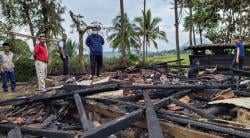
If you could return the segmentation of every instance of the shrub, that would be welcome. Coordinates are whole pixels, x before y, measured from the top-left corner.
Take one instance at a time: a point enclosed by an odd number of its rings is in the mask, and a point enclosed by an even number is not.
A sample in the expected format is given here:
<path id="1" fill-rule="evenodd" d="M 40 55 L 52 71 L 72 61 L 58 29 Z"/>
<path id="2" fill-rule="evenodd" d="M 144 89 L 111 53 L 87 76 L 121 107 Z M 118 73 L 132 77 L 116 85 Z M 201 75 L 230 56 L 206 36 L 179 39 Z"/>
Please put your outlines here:
<path id="1" fill-rule="evenodd" d="M 35 65 L 34 64 L 34 60 L 30 59 L 23 59 L 25 60 L 20 60 L 16 61 L 15 65 L 15 69 L 16 81 L 23 82 L 29 81 L 33 79 L 36 75 Z"/>

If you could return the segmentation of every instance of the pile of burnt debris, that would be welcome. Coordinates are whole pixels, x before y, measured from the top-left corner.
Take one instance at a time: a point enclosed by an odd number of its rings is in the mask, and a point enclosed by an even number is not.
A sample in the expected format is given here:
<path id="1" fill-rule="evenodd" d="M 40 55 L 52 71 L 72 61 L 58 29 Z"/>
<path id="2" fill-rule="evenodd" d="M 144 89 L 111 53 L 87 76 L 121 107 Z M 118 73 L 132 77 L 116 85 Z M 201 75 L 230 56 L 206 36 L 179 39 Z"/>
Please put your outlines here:
<path id="1" fill-rule="evenodd" d="M 6 100 L 0 101 L 0 130 L 2 135 L 15 138 L 28 137 L 68 138 L 73 137 L 100 138 L 109 137 L 116 138 L 122 138 L 126 137 L 131 138 L 143 137 L 160 138 L 165 137 L 188 138 L 249 137 L 250 137 L 250 101 L 247 80 L 244 76 L 238 86 L 230 80 L 230 76 L 221 74 L 215 75 L 208 75 L 203 78 L 195 80 L 190 80 L 183 76 L 183 71 L 177 71 L 178 75 L 173 73 L 167 72 L 163 68 L 154 66 L 149 68 L 132 67 L 122 72 L 115 72 L 105 73 L 102 78 L 95 78 L 89 81 L 87 76 L 79 77 L 74 77 L 60 83 L 56 82 L 57 86 L 49 88 L 46 94 L 24 96 Z M 248 76 L 248 72 L 236 70 L 234 72 L 239 75 Z"/>

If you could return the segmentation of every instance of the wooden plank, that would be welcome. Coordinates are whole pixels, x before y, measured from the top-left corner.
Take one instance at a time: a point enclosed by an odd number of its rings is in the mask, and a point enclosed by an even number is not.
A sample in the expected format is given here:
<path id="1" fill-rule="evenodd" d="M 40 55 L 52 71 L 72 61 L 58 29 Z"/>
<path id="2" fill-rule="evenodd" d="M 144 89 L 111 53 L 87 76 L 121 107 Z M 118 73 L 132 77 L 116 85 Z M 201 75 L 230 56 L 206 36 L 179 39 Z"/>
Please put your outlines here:
<path id="1" fill-rule="evenodd" d="M 120 89 L 120 85 L 117 83 L 111 83 L 113 84 L 109 84 L 102 86 L 104 85 L 98 85 L 98 87 L 93 87 L 77 90 L 72 91 L 72 92 L 57 94 L 58 95 L 49 96 L 49 97 L 44 95 L 42 96 L 36 96 L 25 98 L 19 100 L 15 99 L 15 100 L 10 99 L 2 101 L 0 101 L 0 106 L 3 106 L 11 104 L 21 105 L 22 104 L 28 104 L 40 102 L 45 102 L 60 99 L 64 99 L 64 98 L 73 96 L 75 94 L 79 94 L 81 96 L 86 96 L 103 92 L 114 91 L 114 90 L 118 90 Z"/>
<path id="2" fill-rule="evenodd" d="M 192 90 L 183 90 L 185 91 L 181 91 L 174 94 L 169 97 L 164 98 L 154 103 L 154 108 L 157 109 L 161 107 L 167 105 L 165 104 L 170 104 L 170 98 L 177 98 L 178 99 L 191 93 L 192 93 Z"/>
<path id="3" fill-rule="evenodd" d="M 74 94 L 74 98 L 77 109 L 80 116 L 80 120 L 84 131 L 87 131 L 89 128 L 90 127 L 88 123 L 89 122 L 86 115 L 86 111 L 84 109 L 81 98 L 79 95 L 80 94 Z"/>
<path id="4" fill-rule="evenodd" d="M 200 128 L 207 130 L 211 130 L 217 132 L 224 133 L 222 134 L 227 134 L 231 136 L 232 135 L 241 137 L 245 137 L 249 138 L 250 136 L 250 130 L 243 130 L 243 128 L 240 128 L 232 126 L 227 126 L 223 124 L 211 122 L 207 121 L 207 122 L 196 120 L 188 117 L 184 117 L 180 115 L 175 114 L 161 110 L 157 112 L 157 114 L 160 118 L 168 120 L 179 124 L 183 124 L 192 126 Z"/>
<path id="5" fill-rule="evenodd" d="M 8 132 L 8 138 L 22 138 L 22 136 L 21 131 L 19 127 L 17 127 L 13 129 Z"/>
<path id="6" fill-rule="evenodd" d="M 122 85 L 120 86 L 124 88 L 137 89 L 143 90 L 150 89 L 156 89 L 173 90 L 183 90 L 190 89 L 195 90 L 200 89 L 198 90 L 209 89 L 225 89 L 233 86 L 231 85 L 180 85 L 182 86 L 178 85 Z"/>
<path id="7" fill-rule="evenodd" d="M 177 138 L 215 138 L 223 138 L 215 135 L 202 132 L 186 128 L 174 125 L 171 123 L 169 123 L 164 121 L 160 121 L 160 124 L 163 132 L 166 133 L 167 133 Z M 125 114 L 125 113 L 121 111 L 117 111 L 112 109 L 107 106 L 103 105 L 99 105 L 90 103 L 87 103 L 89 109 L 90 109 L 94 112 L 96 112 L 105 116 L 115 118 L 119 117 Z M 142 128 L 147 128 L 147 125 L 145 120 L 141 118 L 133 124 L 134 126 Z"/>
<path id="8" fill-rule="evenodd" d="M 34 128 L 20 127 L 20 129 L 23 134 L 27 134 L 37 136 L 42 136 L 48 138 L 74 138 L 75 133 L 71 131 L 63 131 L 59 130 L 53 131 L 55 130 L 40 129 Z M 10 131 L 10 130 L 15 128 L 19 126 L 15 125 L 3 124 L 0 124 L 0 131 L 2 132 L 6 132 Z"/>
<path id="9" fill-rule="evenodd" d="M 190 105 L 184 103 L 176 99 L 172 98 L 171 97 L 171 101 L 176 104 L 183 107 L 188 109 L 194 112 L 203 117 L 207 118 L 211 120 L 215 119 L 217 117 L 213 117 L 215 116 L 209 114 L 204 111 L 201 111 L 201 110 L 194 107 Z"/>
<path id="10" fill-rule="evenodd" d="M 152 103 L 150 98 L 147 92 L 145 92 L 143 93 L 144 97 L 144 100 L 146 108 L 146 116 L 148 129 L 149 133 L 149 137 L 152 138 L 163 138 L 163 135 L 162 130 L 160 126 L 159 121 L 155 112 L 154 109 L 153 103 Z"/>
<path id="11" fill-rule="evenodd" d="M 102 125 L 94 129 L 89 130 L 83 133 L 82 138 L 98 138 L 107 137 L 111 135 L 112 134 L 119 132 L 119 131 L 124 129 L 128 127 L 136 121 L 143 115 L 143 111 L 142 109 L 138 109 L 138 110 L 132 112 L 128 114 L 122 116 L 113 120 L 112 121 Z"/>

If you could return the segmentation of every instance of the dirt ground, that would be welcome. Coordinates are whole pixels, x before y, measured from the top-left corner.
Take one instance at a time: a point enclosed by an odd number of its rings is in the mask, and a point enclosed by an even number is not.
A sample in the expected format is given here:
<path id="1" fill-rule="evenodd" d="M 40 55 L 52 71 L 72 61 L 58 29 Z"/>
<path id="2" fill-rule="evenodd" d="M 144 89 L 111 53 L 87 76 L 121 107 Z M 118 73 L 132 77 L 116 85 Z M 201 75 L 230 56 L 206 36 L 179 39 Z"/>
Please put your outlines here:
<path id="1" fill-rule="evenodd" d="M 39 92 L 35 90 L 37 89 L 37 88 L 36 84 L 32 84 L 17 82 L 16 92 L 11 92 L 10 87 L 8 92 L 3 92 L 3 90 L 4 89 L 0 88 L 0 100 L 8 99 L 11 98 L 21 96 L 31 94 L 35 94 Z"/>

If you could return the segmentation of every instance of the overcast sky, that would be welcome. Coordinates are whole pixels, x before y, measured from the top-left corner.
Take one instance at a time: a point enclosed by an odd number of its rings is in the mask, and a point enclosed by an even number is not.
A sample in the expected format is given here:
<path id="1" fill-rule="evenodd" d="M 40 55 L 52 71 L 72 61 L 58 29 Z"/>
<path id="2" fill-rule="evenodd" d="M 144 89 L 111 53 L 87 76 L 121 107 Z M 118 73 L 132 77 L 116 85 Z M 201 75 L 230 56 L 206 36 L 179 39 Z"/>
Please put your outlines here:
<path id="1" fill-rule="evenodd" d="M 66 6 L 67 8 L 64 16 L 65 20 L 63 23 L 65 29 L 71 39 L 78 41 L 78 36 L 76 31 L 69 33 L 73 30 L 70 26 L 72 23 L 71 19 L 69 15 L 69 10 L 72 10 L 76 14 L 80 14 L 84 16 L 84 21 L 89 24 L 94 21 L 98 21 L 102 23 L 106 27 L 110 27 L 113 18 L 119 14 L 119 0 L 62 0 L 62 4 Z M 169 42 L 168 43 L 157 41 L 159 46 L 158 51 L 173 49 L 175 48 L 175 37 L 174 16 L 174 12 L 172 4 L 173 0 L 147 0 L 147 9 L 151 9 L 153 17 L 157 16 L 163 19 L 160 25 L 162 30 L 166 31 Z M 125 4 L 125 11 L 132 22 L 134 17 L 141 16 L 143 7 L 143 0 L 124 0 Z M 188 39 L 188 33 L 183 31 L 183 27 L 181 23 L 180 28 L 180 45 L 184 44 Z M 104 51 L 112 51 L 107 41 L 104 47 Z M 153 46 L 149 51 L 157 51 Z M 105 34 L 102 35 L 106 38 Z"/>

